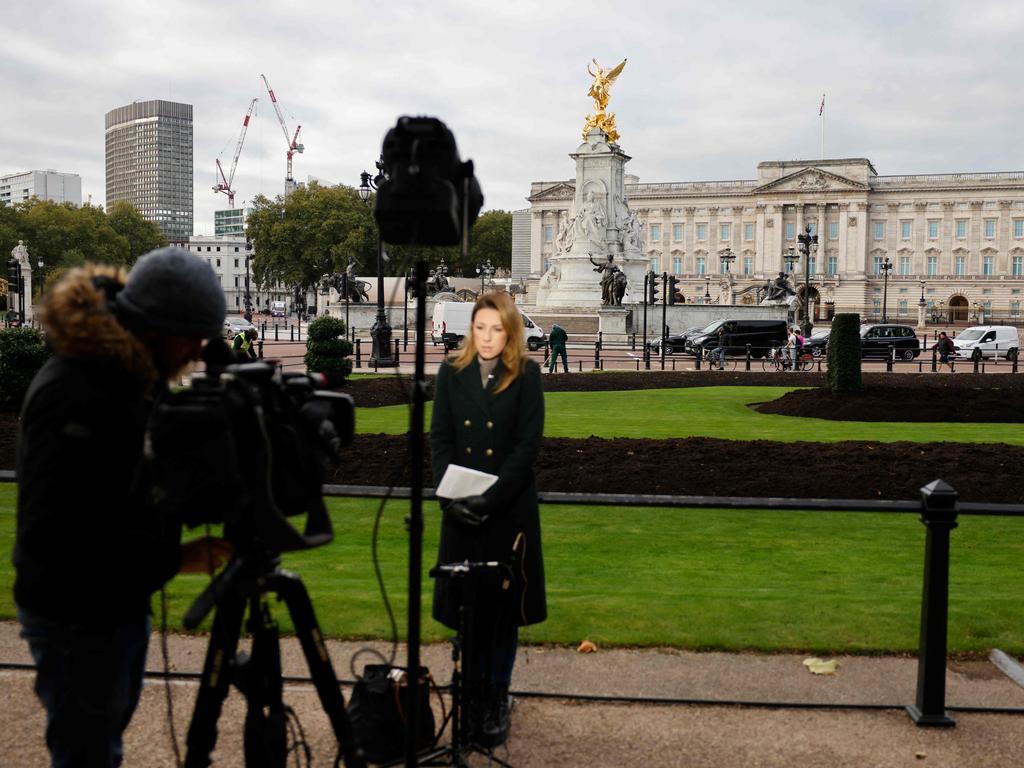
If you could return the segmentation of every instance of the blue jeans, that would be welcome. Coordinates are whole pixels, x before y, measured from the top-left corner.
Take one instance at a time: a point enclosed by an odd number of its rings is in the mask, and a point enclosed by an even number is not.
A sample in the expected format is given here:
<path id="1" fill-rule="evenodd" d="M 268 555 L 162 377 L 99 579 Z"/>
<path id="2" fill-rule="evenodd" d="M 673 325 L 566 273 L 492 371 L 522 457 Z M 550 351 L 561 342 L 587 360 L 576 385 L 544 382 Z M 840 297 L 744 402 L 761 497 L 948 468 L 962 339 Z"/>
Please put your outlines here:
<path id="1" fill-rule="evenodd" d="M 150 617 L 145 616 L 104 629 L 70 625 L 45 618 L 20 609 L 17 616 L 22 624 L 21 636 L 26 639 L 37 668 L 35 690 L 47 713 L 46 739 L 54 768 L 120 766 L 123 758 L 122 735 L 137 705 L 140 696 L 150 630 Z"/>
<path id="2" fill-rule="evenodd" d="M 715 351 L 717 358 L 718 362 L 718 366 L 720 370 L 724 370 L 724 365 L 726 357 L 726 348 L 720 345 Z"/>

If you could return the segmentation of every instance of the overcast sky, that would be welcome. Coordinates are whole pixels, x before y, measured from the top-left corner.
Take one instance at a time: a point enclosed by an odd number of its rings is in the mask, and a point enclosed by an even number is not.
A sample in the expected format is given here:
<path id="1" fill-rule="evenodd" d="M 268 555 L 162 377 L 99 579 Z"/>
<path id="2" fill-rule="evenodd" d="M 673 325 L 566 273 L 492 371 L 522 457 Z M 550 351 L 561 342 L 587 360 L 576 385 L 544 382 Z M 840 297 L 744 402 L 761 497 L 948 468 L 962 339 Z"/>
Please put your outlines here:
<path id="1" fill-rule="evenodd" d="M 82 175 L 83 197 L 104 204 L 104 113 L 134 100 L 169 99 L 194 105 L 195 232 L 213 233 L 213 209 L 226 206 L 226 197 L 213 193 L 216 157 L 228 165 L 249 100 L 259 97 L 259 115 L 249 130 L 234 183 L 239 201 L 283 192 L 286 143 L 259 75 L 267 74 L 292 130 L 301 123 L 306 152 L 295 159 L 294 177 L 357 185 L 362 169 L 371 170 L 385 132 L 404 113 L 441 117 L 454 130 L 462 157 L 474 159 L 488 208 L 523 209 L 531 181 L 571 178 L 584 115 L 592 110 L 586 64 L 594 57 L 607 68 L 629 58 L 611 93 L 623 150 L 633 157 L 626 170 L 646 182 L 755 178 L 758 161 L 815 158 L 820 155 L 819 100 L 826 95 L 826 156 L 870 158 L 880 174 L 1024 170 L 1024 146 L 1021 142 L 1024 6 L 1019 0 L 954 2 L 604 2 L 443 0 L 219 2 L 172 0 L 45 0 L 5 4 L 0 59 L 0 174 L 47 167 Z"/>

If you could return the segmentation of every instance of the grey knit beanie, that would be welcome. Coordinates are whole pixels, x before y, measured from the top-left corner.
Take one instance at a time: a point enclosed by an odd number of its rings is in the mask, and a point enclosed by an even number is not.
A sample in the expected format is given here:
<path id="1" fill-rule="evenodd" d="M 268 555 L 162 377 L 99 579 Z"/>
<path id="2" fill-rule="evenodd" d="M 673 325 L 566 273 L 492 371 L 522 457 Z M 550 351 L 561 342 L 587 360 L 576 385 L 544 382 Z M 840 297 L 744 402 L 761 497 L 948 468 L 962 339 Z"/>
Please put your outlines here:
<path id="1" fill-rule="evenodd" d="M 207 262 L 179 247 L 163 247 L 141 257 L 131 271 L 124 289 L 119 292 L 115 300 L 118 314 L 129 326 L 142 328 L 168 335 L 201 338 L 214 337 L 221 332 L 226 312 L 226 305 L 223 290 L 215 273 Z"/>

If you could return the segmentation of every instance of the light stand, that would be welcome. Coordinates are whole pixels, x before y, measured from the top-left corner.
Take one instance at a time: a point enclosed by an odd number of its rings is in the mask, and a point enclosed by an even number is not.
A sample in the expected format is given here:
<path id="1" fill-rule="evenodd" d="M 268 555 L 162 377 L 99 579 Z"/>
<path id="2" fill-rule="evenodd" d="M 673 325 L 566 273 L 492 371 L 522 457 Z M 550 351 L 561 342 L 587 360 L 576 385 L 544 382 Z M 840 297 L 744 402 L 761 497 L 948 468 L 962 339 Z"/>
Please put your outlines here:
<path id="1" fill-rule="evenodd" d="M 882 323 L 887 323 L 887 285 L 889 273 L 892 270 L 893 264 L 887 256 L 879 267 L 880 270 L 883 274 L 883 293 L 882 316 Z"/>
<path id="2" fill-rule="evenodd" d="M 392 367 L 396 366 L 391 349 L 391 338 L 392 332 L 384 308 L 383 244 L 378 231 L 377 244 L 377 313 L 374 325 L 371 329 L 372 349 L 369 365 L 379 367 Z M 357 191 L 363 203 L 368 203 L 371 191 L 376 189 L 387 178 L 384 172 L 383 158 L 375 162 L 379 173 L 372 179 L 368 172 L 361 172 L 361 182 Z"/>
<path id="3" fill-rule="evenodd" d="M 803 313 L 804 321 L 801 327 L 802 334 L 807 338 L 811 335 L 813 328 L 809 315 L 810 301 L 809 269 L 812 250 L 818 248 L 818 234 L 811 234 L 811 225 L 807 224 L 804 233 L 798 236 L 801 252 L 804 258 L 805 270 L 805 281 L 803 303 Z"/>
<path id="4" fill-rule="evenodd" d="M 250 291 L 250 262 L 252 247 L 251 242 L 247 237 L 245 247 L 245 283 L 244 306 L 244 317 L 248 322 L 252 322 L 252 301 Z"/>

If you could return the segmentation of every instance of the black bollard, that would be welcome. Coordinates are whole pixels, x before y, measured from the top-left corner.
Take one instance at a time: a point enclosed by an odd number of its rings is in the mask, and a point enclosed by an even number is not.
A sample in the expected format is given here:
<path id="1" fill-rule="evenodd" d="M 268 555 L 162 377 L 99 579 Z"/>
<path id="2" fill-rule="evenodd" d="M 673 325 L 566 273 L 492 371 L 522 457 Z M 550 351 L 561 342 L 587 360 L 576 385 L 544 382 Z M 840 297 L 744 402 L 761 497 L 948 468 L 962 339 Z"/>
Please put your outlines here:
<path id="1" fill-rule="evenodd" d="M 893 364 L 895 357 L 895 352 L 894 345 L 890 344 L 889 347 L 889 355 L 887 356 L 886 367 L 886 371 L 891 373 L 893 370 Z"/>
<path id="2" fill-rule="evenodd" d="M 635 351 L 636 347 L 636 333 L 634 332 L 631 336 L 631 351 Z"/>
<path id="3" fill-rule="evenodd" d="M 931 369 L 932 373 L 937 372 L 937 351 L 935 346 L 933 346 L 932 351 L 932 356 Z"/>
<path id="4" fill-rule="evenodd" d="M 355 339 L 355 368 L 361 368 L 361 339 Z"/>
<path id="5" fill-rule="evenodd" d="M 979 369 L 980 357 L 976 355 L 973 358 L 973 373 L 979 373 Z"/>
<path id="6" fill-rule="evenodd" d="M 746 345 L 746 349 L 745 370 L 750 372 L 751 368 L 751 346 L 748 342 Z"/>
<path id="7" fill-rule="evenodd" d="M 394 353 L 394 360 L 396 368 L 399 364 L 400 341 L 397 337 L 394 341 L 395 350 Z"/>
<path id="8" fill-rule="evenodd" d="M 290 341 L 294 342 L 295 340 L 294 328 L 290 323 L 289 326 Z"/>
<path id="9" fill-rule="evenodd" d="M 942 480 L 936 480 L 921 489 L 921 521 L 926 527 L 925 553 L 918 662 L 918 674 L 916 704 L 906 708 L 908 714 L 919 727 L 954 727 L 956 721 L 945 712 L 945 695 L 947 654 L 949 563 L 950 531 L 957 526 L 958 493 Z"/>
<path id="10" fill-rule="evenodd" d="M 274 340 L 277 341 L 279 340 L 278 333 L 278 326 L 276 322 L 274 325 Z"/>
<path id="11" fill-rule="evenodd" d="M 258 358 L 262 360 L 264 356 L 263 347 L 264 343 L 262 339 L 257 342 L 258 354 Z"/>
<path id="12" fill-rule="evenodd" d="M 595 341 L 594 354 L 594 368 L 599 370 L 601 361 L 600 350 L 601 350 L 600 341 Z"/>

